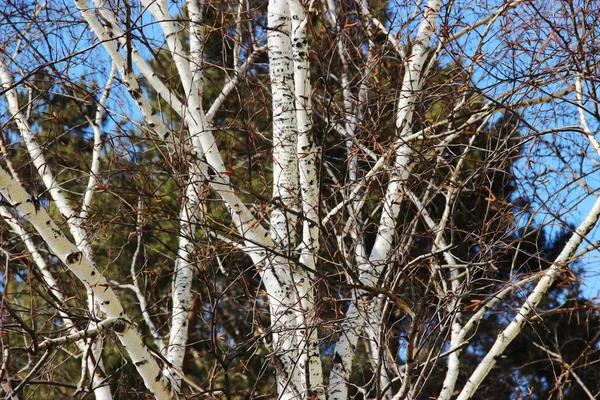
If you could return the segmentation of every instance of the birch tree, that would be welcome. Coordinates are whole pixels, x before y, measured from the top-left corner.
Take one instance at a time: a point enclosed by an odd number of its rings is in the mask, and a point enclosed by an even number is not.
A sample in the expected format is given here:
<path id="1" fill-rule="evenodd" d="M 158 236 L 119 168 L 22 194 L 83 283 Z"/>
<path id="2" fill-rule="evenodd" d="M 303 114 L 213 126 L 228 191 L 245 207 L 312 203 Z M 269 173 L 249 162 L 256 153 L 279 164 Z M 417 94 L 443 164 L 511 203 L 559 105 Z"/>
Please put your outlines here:
<path id="1" fill-rule="evenodd" d="M 34 0 L 9 5 L 2 15 L 0 179 L 3 269 L 0 385 L 7 398 L 71 398 L 79 396 L 174 399 L 181 398 L 376 399 L 565 398 L 597 398 L 600 318 L 593 297 L 594 268 L 589 261 L 597 251 L 599 130 L 597 94 L 598 5 L 588 2 L 353 1 L 313 0 L 166 1 Z"/>

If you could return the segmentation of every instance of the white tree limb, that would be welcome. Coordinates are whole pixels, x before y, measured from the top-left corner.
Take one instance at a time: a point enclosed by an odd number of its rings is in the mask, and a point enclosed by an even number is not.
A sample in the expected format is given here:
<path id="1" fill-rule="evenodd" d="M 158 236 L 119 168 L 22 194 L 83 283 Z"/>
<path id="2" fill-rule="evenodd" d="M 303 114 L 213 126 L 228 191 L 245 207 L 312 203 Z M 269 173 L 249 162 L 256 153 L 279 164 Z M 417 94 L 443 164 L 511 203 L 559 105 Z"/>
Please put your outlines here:
<path id="1" fill-rule="evenodd" d="M 471 375 L 467 382 L 458 396 L 457 400 L 466 400 L 472 397 L 477 389 L 496 363 L 496 360 L 521 331 L 527 322 L 529 315 L 532 313 L 554 281 L 556 277 L 563 269 L 568 267 L 564 264 L 572 261 L 571 257 L 595 225 L 600 217 L 600 198 L 598 198 L 589 213 L 573 234 L 553 263 L 551 267 L 546 270 L 542 277 L 525 302 L 519 309 L 516 315 L 509 325 L 501 332 L 492 347 Z"/>
<path id="2" fill-rule="evenodd" d="M 0 167 L 0 192 L 13 206 L 20 214 L 32 224 L 56 256 L 60 258 L 73 273 L 86 287 L 92 294 L 93 298 L 107 318 L 119 318 L 125 321 L 120 330 L 115 329 L 118 337 L 125 348 L 149 390 L 159 399 L 172 399 L 176 397 L 169 382 L 163 375 L 157 363 L 144 344 L 139 333 L 131 324 L 114 292 L 106 280 L 80 250 L 67 239 L 43 208 L 38 207 L 36 202 L 4 169 Z"/>

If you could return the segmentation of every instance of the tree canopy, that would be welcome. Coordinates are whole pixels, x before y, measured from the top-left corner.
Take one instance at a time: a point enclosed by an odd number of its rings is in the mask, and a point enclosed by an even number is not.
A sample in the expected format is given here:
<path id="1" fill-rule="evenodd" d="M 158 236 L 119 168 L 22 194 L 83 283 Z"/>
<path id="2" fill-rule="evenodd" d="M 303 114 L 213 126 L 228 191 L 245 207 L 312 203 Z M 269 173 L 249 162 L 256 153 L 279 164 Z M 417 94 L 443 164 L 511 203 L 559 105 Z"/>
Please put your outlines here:
<path id="1" fill-rule="evenodd" d="M 140 398 L 417 399 L 596 398 L 600 379 L 600 317 L 597 303 L 584 284 L 594 278 L 587 260 L 595 254 L 600 202 L 597 198 L 600 114 L 597 109 L 597 7 L 588 2 L 423 2 L 271 0 L 267 2 L 62 0 L 13 2 L 2 12 L 0 66 L 1 93 L 0 250 L 3 254 L 0 387 L 7 398 Z"/>

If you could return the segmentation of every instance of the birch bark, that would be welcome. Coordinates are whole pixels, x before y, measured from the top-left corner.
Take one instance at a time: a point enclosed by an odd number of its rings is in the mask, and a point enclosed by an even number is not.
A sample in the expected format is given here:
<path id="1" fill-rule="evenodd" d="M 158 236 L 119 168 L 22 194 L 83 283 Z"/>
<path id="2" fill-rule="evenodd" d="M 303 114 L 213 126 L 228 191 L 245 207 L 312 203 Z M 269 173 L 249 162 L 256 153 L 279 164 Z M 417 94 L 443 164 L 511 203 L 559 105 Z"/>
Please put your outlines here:
<path id="1" fill-rule="evenodd" d="M 580 245 L 597 224 L 600 217 L 600 198 L 597 199 L 585 218 L 572 235 L 552 264 L 544 273 L 536 286 L 519 309 L 511 322 L 498 336 L 491 348 L 473 372 L 457 398 L 457 400 L 466 400 L 472 398 L 478 388 L 494 366 L 498 357 L 502 355 L 511 342 L 519 335 L 523 328 L 527 324 L 529 315 L 533 312 L 553 283 L 560 272 L 565 269 Z M 579 119 L 583 132 L 596 153 L 600 156 L 600 144 L 591 131 L 588 124 L 583 103 L 583 90 L 581 76 L 577 76 L 575 80 L 575 88 Z"/>
<path id="2" fill-rule="evenodd" d="M 319 248 L 320 218 L 319 213 L 319 181 L 317 166 L 317 149 L 314 142 L 312 127 L 311 84 L 308 57 L 308 39 L 307 28 L 309 16 L 305 12 L 303 4 L 298 0 L 288 0 L 291 20 L 291 38 L 294 78 L 294 92 L 298 140 L 297 145 L 298 166 L 303 216 L 302 241 L 300 251 L 300 264 L 309 268 L 310 271 L 316 271 Z M 302 372 L 302 382 L 304 390 L 318 398 L 323 398 L 323 376 L 318 343 L 317 321 L 315 313 L 315 302 L 311 278 L 307 271 L 301 267 L 296 269 L 294 276 L 294 282 L 297 288 L 301 309 L 297 312 L 299 343 L 299 367 Z"/>
<path id="3" fill-rule="evenodd" d="M 63 305 L 65 301 L 63 294 L 58 290 L 59 286 L 58 283 L 50 271 L 45 260 L 38 250 L 32 238 L 31 234 L 24 229 L 17 217 L 12 214 L 8 208 L 2 205 L 0 208 L 0 215 L 14 233 L 22 240 L 31 256 L 33 261 L 42 274 L 45 283 L 48 289 Z M 113 399 L 110 387 L 105 381 L 106 377 L 103 363 L 101 355 L 103 346 L 101 340 L 95 340 L 98 344 L 97 348 L 93 349 L 93 359 L 89 357 L 82 362 L 87 363 L 87 370 L 90 376 L 94 395 L 97 400 L 109 400 Z M 65 326 L 70 334 L 74 334 L 79 332 L 75 327 L 73 322 L 68 314 L 59 309 L 58 312 L 63 321 Z M 75 343 L 82 354 L 86 354 L 86 348 L 92 343 L 88 343 L 84 340 L 77 340 Z M 96 324 L 92 323 L 92 328 Z"/>
<path id="4" fill-rule="evenodd" d="M 193 162 L 189 164 L 189 176 L 182 202 L 179 220 L 180 224 L 179 228 L 180 234 L 178 254 L 175 266 L 173 300 L 173 305 L 169 343 L 166 356 L 172 368 L 182 371 L 188 335 L 188 317 L 192 299 L 192 283 L 197 256 L 195 250 L 195 224 L 200 207 L 200 195 L 204 179 L 200 170 Z M 187 1 L 190 18 L 190 52 L 191 94 L 200 102 L 202 92 L 203 44 L 202 8 L 198 1 Z M 174 386 L 178 391 L 181 383 L 181 377 L 177 374 L 170 374 Z"/>
<path id="5" fill-rule="evenodd" d="M 598 198 L 590 211 L 584 220 L 572 235 L 567 243 L 552 265 L 544 274 L 523 305 L 520 307 L 511 323 L 500 333 L 489 351 L 471 375 L 467 382 L 458 396 L 456 400 L 466 400 L 472 398 L 478 388 L 496 363 L 496 359 L 502 354 L 508 346 L 517 336 L 522 330 L 527 323 L 529 315 L 533 312 L 558 275 L 565 267 L 579 246 L 596 224 L 600 218 L 600 198 Z"/>
<path id="6" fill-rule="evenodd" d="M 191 70 L 187 61 L 179 53 L 177 64 L 180 73 L 186 77 L 184 87 L 191 95 L 189 106 L 184 107 L 179 99 L 169 91 L 139 54 L 132 43 L 132 58 L 151 86 L 189 125 L 195 153 L 198 157 L 197 166 L 207 179 L 207 165 L 199 159 L 203 156 L 216 174 L 209 182 L 213 188 L 225 202 L 232 216 L 234 223 L 240 234 L 248 240 L 247 246 L 250 250 L 258 248 L 269 248 L 273 245 L 269 235 L 235 193 L 230 184 L 227 172 L 211 131 L 207 129 L 202 108 L 198 102 L 194 103 L 194 99 L 198 98 L 198 90 L 192 90 Z M 123 34 L 113 13 L 104 6 L 106 0 L 95 0 L 99 12 L 108 23 L 104 27 L 83 0 L 73 0 L 79 10 L 114 62 L 130 93 L 140 110 L 151 132 L 158 135 L 171 149 L 170 133 L 145 97 L 133 72 L 128 70 L 126 60 L 118 51 L 117 40 L 123 40 Z M 169 38 L 168 44 L 180 52 L 182 48 L 165 4 L 157 5 L 152 10 L 160 18 Z"/>
<path id="7" fill-rule="evenodd" d="M 80 247 L 88 259 L 93 260 L 93 254 L 85 232 L 82 226 L 82 221 L 67 201 L 62 190 L 58 184 L 48 164 L 45 159 L 42 149 L 36 141 L 35 136 L 26 118 L 21 111 L 16 90 L 12 84 L 12 78 L 4 57 L 0 61 L 0 79 L 5 90 L 5 94 L 9 107 L 9 109 L 23 139 L 33 163 L 52 199 L 55 203 L 60 211 L 67 221 L 71 233 L 75 239 L 78 247 Z"/>
<path id="8" fill-rule="evenodd" d="M 85 211 L 81 216 L 76 213 L 66 199 L 51 170 L 28 122 L 19 105 L 17 91 L 13 86 L 11 74 L 4 58 L 0 56 L 0 80 L 2 84 L 12 117 L 16 123 L 34 165 L 52 199 L 66 220 L 70 231 L 83 254 L 93 263 L 93 254 L 91 245 L 87 239 L 83 224 L 85 216 Z M 104 380 L 104 367 L 102 361 L 102 341 L 92 341 L 88 344 L 78 342 L 81 351 L 88 345 L 92 352 L 93 359 L 99 360 L 98 365 L 89 358 L 87 369 L 93 378 Z M 108 399 L 112 398 L 109 386 L 98 387 L 95 394 L 98 399 Z M 84 198 L 84 208 L 90 202 L 95 183 L 90 179 Z M 95 306 L 93 298 L 88 294 L 88 305 L 92 314 L 95 314 Z M 99 140 L 99 125 L 93 123 L 95 138 Z M 92 168 L 91 176 L 94 176 L 94 170 L 99 164 L 94 157 Z M 33 257 L 37 264 L 43 268 L 44 263 L 39 264 L 44 260 L 40 257 Z M 105 93 L 110 89 L 112 79 L 109 79 Z M 26 244 L 32 241 L 29 237 L 25 243 L 30 251 L 31 244 Z M 94 151 L 95 157 L 100 152 L 95 144 Z M 50 278 L 50 274 L 44 274 L 45 280 Z M 101 112 L 98 116 L 101 120 Z"/>
<path id="9" fill-rule="evenodd" d="M 195 250 L 195 225 L 200 207 L 200 198 L 199 194 L 204 180 L 196 167 L 192 165 L 190 169 L 190 175 L 182 201 L 181 209 L 179 217 L 180 222 L 179 231 L 179 241 L 177 259 L 175 265 L 173 293 L 173 304 L 169 342 L 166 356 L 173 369 L 182 370 L 188 336 L 188 317 L 192 300 L 192 283 L 197 256 Z M 181 378 L 176 374 L 171 374 L 175 389 L 179 389 Z"/>
<path id="10" fill-rule="evenodd" d="M 296 149 L 298 139 L 294 97 L 294 77 L 292 55 L 290 13 L 287 0 L 269 0 L 268 23 L 270 28 L 267 39 L 269 63 L 269 70 L 271 81 L 273 117 L 273 192 L 272 196 L 273 208 L 270 215 L 271 237 L 275 247 L 290 256 L 296 245 L 296 227 L 297 219 L 294 212 L 299 194 L 298 161 Z M 301 377 L 302 371 L 298 364 L 298 354 L 299 336 L 296 332 L 298 328 L 296 297 L 294 292 L 289 291 L 286 296 L 291 309 L 283 311 L 289 314 L 282 320 L 275 319 L 279 308 L 271 306 L 271 322 L 274 332 L 273 342 L 276 352 L 280 352 L 283 367 L 276 377 L 279 395 L 283 398 L 293 398 L 302 392 L 303 385 Z M 286 273 L 286 279 L 274 285 L 266 285 L 269 294 L 279 291 L 281 287 L 293 287 L 292 276 Z M 272 259 L 273 267 L 289 272 L 294 268 L 289 260 Z M 293 329 L 289 333 L 284 329 Z"/>
<path id="11" fill-rule="evenodd" d="M 426 51 L 434 31 L 441 4 L 440 0 L 430 0 L 425 7 L 423 19 L 419 25 L 412 52 L 408 59 L 397 107 L 396 128 L 399 135 L 394 166 L 385 196 L 383 209 L 375 242 L 369 258 L 369 262 L 359 266 L 361 284 L 368 286 L 376 285 L 384 269 L 391 251 L 394 232 L 402 198 L 402 185 L 409 174 L 411 149 L 407 139 L 412 134 L 412 114 L 416 95 L 422 87 L 423 78 L 422 73 Z M 330 376 L 330 399 L 347 399 L 348 381 L 351 371 L 352 362 L 359 336 L 365 324 L 365 315 L 368 311 L 369 293 L 359 290 L 356 295 L 347 312 L 347 317 L 342 326 L 342 330 L 334 351 L 334 363 Z"/>
<path id="12" fill-rule="evenodd" d="M 118 337 L 144 381 L 148 389 L 159 399 L 172 399 L 177 397 L 172 390 L 170 382 L 164 377 L 157 363 L 143 342 L 140 335 L 127 317 L 118 299 L 106 280 L 84 254 L 65 237 L 44 209 L 36 206 L 35 200 L 4 169 L 0 167 L 0 192 L 24 218 L 30 222 L 42 237 L 53 252 L 91 292 L 94 300 L 99 306 L 101 311 L 109 318 L 118 318 L 124 320 L 119 328 L 114 327 Z"/>

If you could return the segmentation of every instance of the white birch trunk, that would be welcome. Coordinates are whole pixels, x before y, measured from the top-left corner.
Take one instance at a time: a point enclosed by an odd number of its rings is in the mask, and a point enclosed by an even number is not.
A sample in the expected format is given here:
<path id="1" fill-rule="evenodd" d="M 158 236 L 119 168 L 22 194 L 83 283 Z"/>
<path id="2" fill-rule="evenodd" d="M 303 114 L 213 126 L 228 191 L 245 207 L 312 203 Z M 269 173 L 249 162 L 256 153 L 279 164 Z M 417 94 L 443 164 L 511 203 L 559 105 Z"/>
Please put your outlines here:
<path id="1" fill-rule="evenodd" d="M 54 254 L 61 259 L 69 269 L 92 293 L 94 300 L 99 306 L 101 311 L 109 318 L 120 318 L 123 322 L 120 327 L 115 329 L 118 337 L 144 381 L 147 388 L 159 399 L 172 399 L 176 397 L 171 388 L 171 384 L 163 375 L 157 363 L 144 344 L 140 335 L 127 317 L 117 297 L 107 281 L 81 251 L 67 239 L 43 208 L 39 208 L 36 202 L 4 169 L 0 167 L 0 192 L 26 220 L 30 222 L 45 241 Z"/>
<path id="2" fill-rule="evenodd" d="M 34 263 L 41 272 L 44 282 L 49 290 L 61 303 L 65 303 L 63 294 L 58 290 L 59 286 L 58 283 L 48 268 L 45 260 L 38 250 L 32 238 L 31 234 L 26 231 L 16 217 L 4 206 L 0 206 L 0 215 L 14 233 L 22 240 L 31 256 Z M 94 355 L 93 361 L 89 356 L 85 361 L 87 364 L 87 370 L 90 377 L 94 395 L 97 400 L 112 400 L 112 394 L 109 385 L 105 382 L 106 376 L 101 356 L 102 350 L 102 340 L 97 340 L 93 343 L 98 343 L 97 347 L 93 349 Z M 59 309 L 58 312 L 70 334 L 73 334 L 78 332 L 68 314 Z M 83 355 L 87 345 L 85 340 L 78 340 L 75 343 Z M 98 363 L 94 362 L 96 359 Z"/>
<path id="3" fill-rule="evenodd" d="M 117 69 L 115 64 L 112 62 L 110 72 L 101 97 L 97 105 L 94 120 L 89 120 L 91 126 L 94 134 L 94 141 L 92 157 L 92 161 L 90 169 L 90 175 L 86 189 L 84 193 L 79 219 L 84 222 L 88 215 L 89 209 L 91 205 L 94 193 L 98 185 L 98 178 L 100 167 L 100 159 L 103 143 L 101 126 L 107 100 L 113 84 Z"/>
<path id="4" fill-rule="evenodd" d="M 311 84 L 309 70 L 307 25 L 309 16 L 305 13 L 303 4 L 298 0 L 288 0 L 291 20 L 291 45 L 293 53 L 294 91 L 298 138 L 297 143 L 298 165 L 303 217 L 302 242 L 300 250 L 300 264 L 307 267 L 312 271 L 316 271 L 319 242 L 320 223 L 319 218 L 319 178 L 317 172 L 317 149 L 314 142 L 312 127 Z M 323 376 L 318 343 L 317 322 L 315 312 L 314 295 L 310 275 L 305 269 L 296 270 L 294 279 L 297 289 L 301 308 L 297 314 L 299 329 L 299 367 L 302 372 L 302 384 L 306 393 L 320 399 L 324 397 Z"/>
<path id="5" fill-rule="evenodd" d="M 494 344 L 472 374 L 465 385 L 456 400 L 466 400 L 472 397 L 482 382 L 494 366 L 498 357 L 501 356 L 510 343 L 517 337 L 527 323 L 529 315 L 533 312 L 560 272 L 566 268 L 565 264 L 569 262 L 571 258 L 579 246 L 596 224 L 600 218 L 600 198 L 598 198 L 590 211 L 584 220 L 572 235 L 567 243 L 550 268 L 548 268 L 536 286 L 519 309 L 516 315 L 509 325 L 499 334 Z"/>
<path id="6" fill-rule="evenodd" d="M 287 0 L 271 0 L 269 4 L 268 22 L 270 29 L 268 33 L 268 51 L 272 98 L 273 116 L 273 191 L 272 198 L 275 206 L 270 216 L 271 234 L 274 244 L 280 248 L 289 251 L 296 246 L 296 216 L 286 210 L 295 208 L 299 192 L 298 171 L 298 159 L 296 151 L 297 141 L 297 128 L 294 97 L 294 79 L 292 56 L 290 13 L 287 4 Z"/>
<path id="7" fill-rule="evenodd" d="M 194 246 L 195 236 L 195 222 L 198 216 L 200 201 L 199 193 L 202 189 L 203 181 L 201 172 L 192 162 L 189 166 L 189 176 L 182 202 L 179 219 L 180 223 L 179 230 L 180 234 L 178 255 L 175 267 L 174 279 L 173 304 L 169 342 L 166 356 L 173 369 L 182 371 L 189 330 L 188 323 L 192 297 L 192 286 L 196 257 Z M 195 92 L 194 94 L 200 102 L 202 90 L 203 45 L 202 9 L 196 0 L 187 1 L 190 18 L 190 63 L 191 83 Z M 174 373 L 170 375 L 175 388 L 179 391 L 182 377 Z"/>
<path id="8" fill-rule="evenodd" d="M 299 189 L 297 147 L 297 123 L 295 109 L 291 34 L 290 13 L 287 0 L 270 0 L 268 11 L 268 50 L 272 97 L 273 117 L 273 192 L 272 197 L 274 206 L 270 216 L 271 236 L 274 246 L 282 252 L 290 254 L 296 246 L 296 216 L 290 210 L 296 209 Z M 301 339 L 298 333 L 297 307 L 296 294 L 293 290 L 286 294 L 288 304 L 294 308 L 282 310 L 276 304 L 271 304 L 271 324 L 274 331 L 273 336 L 274 349 L 283 365 L 277 372 L 277 385 L 280 398 L 294 398 L 300 395 L 304 386 L 301 376 L 302 372 L 299 362 L 298 346 Z M 272 303 L 273 293 L 279 291 L 281 287 L 294 286 L 290 272 L 294 268 L 289 261 L 276 258 L 271 261 L 273 267 L 285 271 L 286 279 L 282 282 L 267 284 L 268 280 L 263 277 Z M 283 321 L 276 317 L 282 311 L 288 314 Z M 278 332 L 280 327 L 291 329 L 288 333 L 284 330 Z"/>
<path id="9" fill-rule="evenodd" d="M 175 265 L 174 279 L 173 304 L 169 342 L 166 357 L 174 369 L 182 370 L 188 336 L 188 321 L 192 298 L 191 291 L 196 261 L 195 243 L 195 225 L 200 207 L 200 199 L 199 194 L 202 188 L 203 181 L 202 177 L 195 167 L 191 165 L 189 181 L 186 186 L 185 193 L 182 197 L 182 203 L 179 218 L 180 222 L 179 231 L 180 236 L 178 253 Z M 171 374 L 176 390 L 180 388 L 181 377 L 176 374 Z"/>
<path id="10" fill-rule="evenodd" d="M 318 190 L 316 168 L 316 152 L 312 139 L 310 109 L 310 83 L 308 75 L 306 27 L 306 20 L 302 6 L 299 2 L 289 2 L 284 0 L 269 2 L 269 23 L 268 44 L 273 102 L 274 183 L 273 198 L 277 205 L 271 214 L 272 237 L 277 246 L 288 252 L 295 246 L 296 217 L 285 210 L 294 207 L 301 189 L 302 208 L 304 217 L 300 262 L 314 271 L 316 254 L 318 250 Z M 283 267 L 291 271 L 295 293 L 290 293 L 289 303 L 293 305 L 296 318 L 294 335 L 283 342 L 284 346 L 294 346 L 288 351 L 292 356 L 286 369 L 291 371 L 300 396 L 314 395 L 321 399 L 323 389 L 322 372 L 319 353 L 317 332 L 314 319 L 314 300 L 309 273 L 283 260 Z"/>
<path id="11" fill-rule="evenodd" d="M 12 77 L 3 57 L 0 61 L 0 79 L 12 116 L 16 123 L 35 167 L 51 197 L 66 220 L 69 228 L 78 246 L 89 260 L 93 260 L 93 253 L 85 232 L 83 228 L 84 215 L 79 217 L 67 201 L 46 161 L 41 148 L 37 143 L 33 132 L 25 116 L 21 111 L 16 90 L 12 85 Z M 100 380 L 104 380 L 104 369 L 102 361 L 102 341 L 93 341 L 89 344 L 94 359 L 99 361 L 97 365 L 88 358 L 88 370 L 93 380 L 95 375 Z M 97 399 L 112 399 L 109 386 L 103 386 L 94 391 Z M 91 199 L 95 183 L 91 179 L 84 197 L 84 207 Z M 98 168 L 99 164 L 95 157 L 100 155 L 95 143 L 94 150 L 94 157 L 92 163 L 92 177 L 94 173 L 94 168 Z M 99 126 L 93 123 L 95 139 L 101 141 L 99 130 Z M 96 313 L 93 298 L 88 295 L 88 301 L 91 312 Z M 31 252 L 31 242 L 29 237 L 25 244 Z M 84 342 L 78 342 L 81 351 L 87 346 Z M 42 261 L 41 257 L 34 257 L 34 261 L 38 264 Z M 47 273 L 43 277 L 48 280 L 51 275 Z"/>
<path id="12" fill-rule="evenodd" d="M 302 206 L 304 216 L 301 254 L 300 259 L 303 264 L 313 269 L 316 264 L 316 258 L 319 247 L 319 231 L 318 196 L 319 192 L 317 170 L 317 150 L 313 138 L 312 127 L 311 89 L 308 60 L 308 39 L 306 33 L 308 18 L 300 1 L 296 0 L 288 0 L 291 14 L 291 44 L 293 51 L 294 91 L 298 138 L 297 146 Z"/>
<path id="13" fill-rule="evenodd" d="M 241 235 L 249 240 L 247 247 L 252 251 L 258 247 L 270 248 L 272 244 L 268 233 L 256 220 L 252 214 L 237 196 L 229 183 L 228 175 L 211 131 L 207 129 L 201 105 L 197 103 L 184 107 L 174 94 L 170 92 L 140 55 L 132 44 L 132 58 L 152 87 L 189 125 L 195 152 L 200 156 L 204 156 L 217 175 L 209 183 L 226 203 L 236 226 Z M 110 23 L 103 27 L 84 0 L 73 0 L 84 18 L 99 39 L 115 64 L 129 91 L 140 110 L 150 130 L 170 147 L 169 137 L 170 133 L 143 94 L 133 72 L 127 69 L 126 61 L 120 53 L 115 41 L 124 37 L 123 31 L 119 26 L 113 13 L 103 6 L 105 0 L 95 0 L 101 15 Z M 182 48 L 172 26 L 172 20 L 168 16 L 168 12 L 163 12 L 164 6 L 155 5 L 160 9 L 153 9 L 159 17 L 166 16 L 162 21 L 168 33 L 170 45 L 177 49 Z M 191 92 L 191 102 L 197 97 L 198 90 L 191 90 L 191 72 L 189 64 L 179 54 L 177 66 L 181 68 L 180 74 L 187 76 L 185 88 Z M 205 163 L 198 162 L 197 166 L 207 178 Z"/>
<path id="14" fill-rule="evenodd" d="M 189 28 L 190 38 L 189 36 L 190 46 L 190 66 L 192 83 L 198 92 L 198 98 L 202 100 L 203 86 L 203 75 L 204 64 L 203 60 L 204 46 L 204 33 L 203 18 L 204 0 L 186 0 L 190 21 Z"/>
<path id="15" fill-rule="evenodd" d="M 34 165 L 52 199 L 68 223 L 69 229 L 75 240 L 77 245 L 91 261 L 93 259 L 92 250 L 82 226 L 82 221 L 74 211 L 67 201 L 50 168 L 32 130 L 26 118 L 21 111 L 16 90 L 12 85 L 12 78 L 4 57 L 0 61 L 0 79 L 5 90 L 5 94 L 13 119 L 16 123 Z"/>
<path id="16" fill-rule="evenodd" d="M 406 139 L 412 132 L 412 114 L 415 98 L 422 85 L 422 72 L 426 51 L 434 31 L 441 4 L 440 0 L 430 0 L 425 7 L 424 16 L 419 26 L 412 53 L 409 57 L 398 102 L 398 107 L 396 123 L 400 143 L 396 151 L 396 158 L 386 193 L 378 231 L 375 242 L 369 258 L 369 263 L 359 266 L 361 283 L 367 286 L 372 286 L 376 285 L 384 269 L 391 251 L 396 224 L 402 198 L 402 186 L 409 174 L 411 149 Z M 330 377 L 330 399 L 346 399 L 348 391 L 347 382 L 350 376 L 352 363 L 359 335 L 365 325 L 365 318 L 361 314 L 365 309 L 365 305 L 369 302 L 367 293 L 358 289 L 354 302 L 349 307 L 334 353 L 334 363 Z"/>

